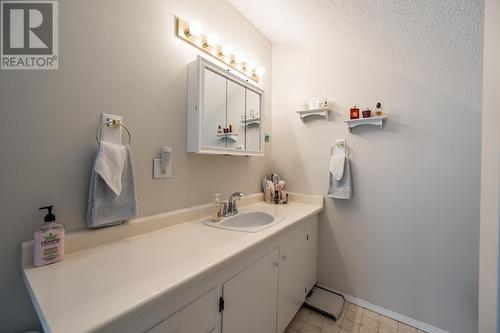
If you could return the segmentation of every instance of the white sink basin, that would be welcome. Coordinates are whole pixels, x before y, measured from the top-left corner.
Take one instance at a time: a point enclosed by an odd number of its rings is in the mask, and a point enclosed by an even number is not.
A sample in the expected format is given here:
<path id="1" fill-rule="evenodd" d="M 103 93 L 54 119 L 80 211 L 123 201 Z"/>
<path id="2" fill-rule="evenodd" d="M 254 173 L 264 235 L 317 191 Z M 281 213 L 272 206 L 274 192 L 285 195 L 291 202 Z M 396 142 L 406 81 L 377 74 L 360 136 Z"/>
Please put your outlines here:
<path id="1" fill-rule="evenodd" d="M 264 212 L 254 211 L 256 212 L 251 212 L 241 213 L 237 215 L 231 217 L 223 218 L 221 222 L 203 221 L 204 224 L 214 227 L 224 229 L 240 231 L 245 232 L 257 232 L 264 229 L 272 226 L 278 223 L 284 219 L 284 217 L 280 217 Z"/>

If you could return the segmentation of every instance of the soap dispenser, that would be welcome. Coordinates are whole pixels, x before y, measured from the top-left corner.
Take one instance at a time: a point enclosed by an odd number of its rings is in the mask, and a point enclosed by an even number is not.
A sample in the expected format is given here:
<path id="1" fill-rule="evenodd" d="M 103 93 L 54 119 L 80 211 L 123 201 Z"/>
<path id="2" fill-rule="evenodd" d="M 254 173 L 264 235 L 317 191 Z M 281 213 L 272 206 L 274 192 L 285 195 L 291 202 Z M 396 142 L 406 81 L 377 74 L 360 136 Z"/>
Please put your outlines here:
<path id="1" fill-rule="evenodd" d="M 56 218 L 52 211 L 54 206 L 49 206 L 38 208 L 41 210 L 47 210 L 48 212 L 44 219 L 44 222 L 34 234 L 34 255 L 33 264 L 37 267 L 46 265 L 58 262 L 64 260 L 64 250 L 65 230 L 62 224 L 55 222 Z"/>

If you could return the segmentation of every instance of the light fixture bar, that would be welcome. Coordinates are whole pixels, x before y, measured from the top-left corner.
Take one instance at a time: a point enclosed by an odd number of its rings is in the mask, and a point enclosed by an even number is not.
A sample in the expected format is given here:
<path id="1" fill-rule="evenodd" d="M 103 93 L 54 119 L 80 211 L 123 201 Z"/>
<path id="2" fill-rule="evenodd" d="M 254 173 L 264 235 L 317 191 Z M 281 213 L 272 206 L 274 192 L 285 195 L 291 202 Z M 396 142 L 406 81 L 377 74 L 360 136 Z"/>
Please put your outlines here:
<path id="1" fill-rule="evenodd" d="M 176 24 L 176 36 L 182 40 L 204 52 L 212 57 L 217 59 L 238 72 L 258 83 L 260 78 L 259 75 L 265 74 L 263 70 L 258 70 L 255 65 L 251 66 L 248 62 L 238 63 L 242 58 L 240 53 L 235 54 L 230 44 L 219 45 L 218 36 L 214 34 L 208 34 L 198 31 L 195 33 L 190 32 L 190 24 L 178 17 L 175 18 Z M 224 54 L 224 51 L 229 52 L 231 54 Z M 199 24 L 197 21 L 196 27 L 197 29 Z M 211 45 L 215 42 L 218 44 Z"/>

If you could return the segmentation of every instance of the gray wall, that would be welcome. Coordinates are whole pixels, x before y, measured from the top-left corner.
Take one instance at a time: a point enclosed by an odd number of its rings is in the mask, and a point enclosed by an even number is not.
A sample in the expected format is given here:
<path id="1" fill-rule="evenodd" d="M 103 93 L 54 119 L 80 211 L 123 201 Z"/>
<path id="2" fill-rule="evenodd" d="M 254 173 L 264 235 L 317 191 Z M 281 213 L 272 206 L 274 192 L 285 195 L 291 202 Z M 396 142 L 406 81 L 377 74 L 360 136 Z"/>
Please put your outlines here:
<path id="1" fill-rule="evenodd" d="M 122 115 L 133 136 L 133 149 L 140 214 L 142 216 L 210 202 L 214 192 L 227 193 L 238 190 L 251 194 L 260 190 L 261 177 L 266 173 L 266 158 L 235 158 L 189 154 L 185 153 L 186 139 L 186 114 L 187 64 L 195 59 L 197 53 L 194 48 L 174 37 L 174 14 L 189 20 L 197 19 L 268 69 L 262 85 L 266 90 L 269 112 L 271 99 L 271 43 L 225 0 L 183 1 L 154 0 L 145 2 L 109 0 L 80 1 L 60 0 L 60 70 L 44 72 L 0 71 L 0 150 L 1 162 L 0 203 L 0 235 L 0 332 L 11 333 L 38 327 L 38 322 L 21 278 L 20 267 L 20 243 L 31 238 L 42 217 L 36 208 L 46 204 L 55 204 L 57 217 L 70 231 L 83 229 L 90 169 L 97 147 L 94 136 L 100 112 Z M 173 180 L 152 180 L 152 159 L 159 153 L 162 146 L 173 146 Z"/>
<path id="2" fill-rule="evenodd" d="M 500 84 L 500 67 L 498 63 L 500 56 L 500 0 L 486 0 L 485 11 L 484 87 L 483 92 L 482 160 L 481 171 L 481 204 L 480 253 L 479 296 L 479 333 L 497 333 L 499 326 L 498 318 L 499 302 L 499 252 L 500 198 L 500 132 L 497 127 L 500 122 L 500 113 L 498 109 L 500 102 L 500 95 L 498 91 Z"/>
<path id="3" fill-rule="evenodd" d="M 273 44 L 273 165 L 288 182 L 291 191 L 326 195 L 330 149 L 336 138 L 346 138 L 351 154 L 354 191 L 354 199 L 349 201 L 325 199 L 325 211 L 320 215 L 319 264 L 319 279 L 321 283 L 363 300 L 454 333 L 477 333 L 480 153 L 481 139 L 481 87 L 473 87 L 466 105 L 460 101 L 465 97 L 443 94 L 441 90 L 381 66 L 370 64 L 327 48 L 319 49 L 298 48 L 291 45 Z M 343 122 L 351 105 L 374 107 L 380 100 L 389 118 L 383 130 L 373 127 L 357 127 L 350 134 Z M 303 99 L 324 95 L 334 102 L 330 120 L 314 119 L 301 121 L 295 112 Z M 289 80 L 293 70 L 295 80 Z M 476 74 L 481 78 L 481 67 Z"/>

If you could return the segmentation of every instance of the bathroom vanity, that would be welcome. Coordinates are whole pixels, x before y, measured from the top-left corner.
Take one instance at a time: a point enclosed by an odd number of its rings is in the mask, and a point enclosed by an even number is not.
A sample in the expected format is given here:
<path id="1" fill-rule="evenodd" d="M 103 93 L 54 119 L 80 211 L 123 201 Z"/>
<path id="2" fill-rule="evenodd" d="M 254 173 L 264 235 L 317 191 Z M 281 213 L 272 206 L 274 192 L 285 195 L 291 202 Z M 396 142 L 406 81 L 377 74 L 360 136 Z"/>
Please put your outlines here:
<path id="1" fill-rule="evenodd" d="M 261 193 L 243 199 L 240 214 L 257 213 L 271 215 L 280 219 L 255 232 L 247 232 L 218 228 L 205 224 L 211 207 L 207 205 L 135 220 L 123 225 L 110 228 L 68 234 L 66 260 L 60 263 L 35 269 L 31 263 L 32 242 L 23 243 L 23 271 L 27 286 L 46 333 L 104 332 L 137 333 L 198 333 L 214 332 L 235 333 L 282 333 L 298 310 L 316 281 L 317 263 L 317 215 L 322 209 L 322 197 L 291 194 L 291 204 L 278 206 L 263 203 Z"/>

